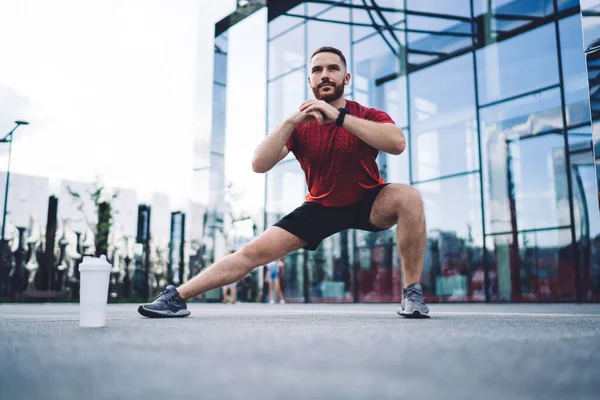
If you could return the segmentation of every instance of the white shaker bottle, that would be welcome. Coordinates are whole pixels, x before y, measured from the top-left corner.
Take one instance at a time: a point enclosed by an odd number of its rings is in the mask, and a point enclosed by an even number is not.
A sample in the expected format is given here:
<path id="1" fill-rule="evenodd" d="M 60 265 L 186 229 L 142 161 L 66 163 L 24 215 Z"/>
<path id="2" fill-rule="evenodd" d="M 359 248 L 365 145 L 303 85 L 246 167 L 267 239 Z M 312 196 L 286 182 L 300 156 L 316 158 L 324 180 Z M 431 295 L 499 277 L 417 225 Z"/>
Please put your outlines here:
<path id="1" fill-rule="evenodd" d="M 103 327 L 105 323 L 111 265 L 107 260 L 105 255 L 101 255 L 100 258 L 84 256 L 82 263 L 79 265 L 80 277 L 80 327 Z"/>

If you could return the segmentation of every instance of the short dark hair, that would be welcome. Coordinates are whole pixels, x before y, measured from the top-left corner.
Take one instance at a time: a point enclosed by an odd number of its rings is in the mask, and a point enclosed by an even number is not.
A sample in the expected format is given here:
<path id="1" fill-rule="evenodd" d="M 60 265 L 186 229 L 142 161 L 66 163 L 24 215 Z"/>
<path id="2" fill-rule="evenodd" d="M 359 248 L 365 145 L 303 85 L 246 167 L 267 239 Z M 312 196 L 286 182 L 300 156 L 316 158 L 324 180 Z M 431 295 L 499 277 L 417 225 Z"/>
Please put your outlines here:
<path id="1" fill-rule="evenodd" d="M 316 55 L 320 53 L 322 53 L 326 52 L 335 54 L 339 56 L 343 63 L 345 68 L 347 69 L 347 65 L 345 56 L 344 55 L 341 50 L 338 49 L 330 46 L 325 46 L 318 48 L 311 56 L 310 61 Z"/>

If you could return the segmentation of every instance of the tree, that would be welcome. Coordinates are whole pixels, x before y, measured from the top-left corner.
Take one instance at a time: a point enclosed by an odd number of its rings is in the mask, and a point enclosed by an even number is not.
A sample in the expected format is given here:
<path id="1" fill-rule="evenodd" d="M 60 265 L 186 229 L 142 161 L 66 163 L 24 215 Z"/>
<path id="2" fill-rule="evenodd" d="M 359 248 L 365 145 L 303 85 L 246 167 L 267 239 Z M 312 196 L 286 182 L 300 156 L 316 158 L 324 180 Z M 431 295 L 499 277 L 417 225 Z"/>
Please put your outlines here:
<path id="1" fill-rule="evenodd" d="M 95 236 L 96 257 L 108 253 L 108 238 L 111 228 L 113 220 L 113 214 L 112 201 L 119 196 L 118 190 L 111 194 L 99 177 L 97 177 L 93 191 L 86 191 L 90 199 L 93 203 L 95 207 L 97 219 L 96 225 L 90 221 L 84 211 L 85 201 L 80 193 L 76 192 L 68 185 L 67 190 L 71 196 L 72 200 L 76 207 L 82 214 L 89 229 L 91 229 Z"/>

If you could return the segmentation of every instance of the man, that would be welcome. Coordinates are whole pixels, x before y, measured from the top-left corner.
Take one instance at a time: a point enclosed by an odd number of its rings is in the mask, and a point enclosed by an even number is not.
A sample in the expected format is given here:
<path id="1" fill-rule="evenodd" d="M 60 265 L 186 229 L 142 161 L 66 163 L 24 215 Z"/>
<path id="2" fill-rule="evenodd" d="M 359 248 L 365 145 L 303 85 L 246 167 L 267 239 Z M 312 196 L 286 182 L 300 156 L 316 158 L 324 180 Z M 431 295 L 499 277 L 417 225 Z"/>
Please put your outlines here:
<path id="1" fill-rule="evenodd" d="M 315 250 L 323 239 L 340 231 L 353 228 L 370 231 L 386 230 L 397 224 L 397 243 L 404 271 L 405 286 L 398 314 L 407 317 L 427 318 L 429 310 L 425 304 L 419 280 L 423 262 L 426 236 L 422 200 L 417 190 L 407 185 L 384 183 L 375 160 L 379 151 L 399 155 L 406 147 L 405 136 L 386 113 L 366 107 L 344 98 L 344 87 L 350 83 L 351 75 L 347 71 L 346 59 L 340 50 L 330 47 L 322 47 L 314 52 L 310 60 L 310 75 L 307 80 L 316 98 L 302 103 L 298 109 L 262 141 L 255 151 L 252 166 L 256 173 L 265 173 L 292 151 L 306 174 L 308 193 L 304 203 L 234 254 L 227 256 L 178 288 L 170 286 L 152 303 L 140 306 L 138 311 L 146 317 L 181 317 L 189 315 L 185 301 L 207 291 L 239 280 L 257 266 L 264 265 L 301 248 Z"/>

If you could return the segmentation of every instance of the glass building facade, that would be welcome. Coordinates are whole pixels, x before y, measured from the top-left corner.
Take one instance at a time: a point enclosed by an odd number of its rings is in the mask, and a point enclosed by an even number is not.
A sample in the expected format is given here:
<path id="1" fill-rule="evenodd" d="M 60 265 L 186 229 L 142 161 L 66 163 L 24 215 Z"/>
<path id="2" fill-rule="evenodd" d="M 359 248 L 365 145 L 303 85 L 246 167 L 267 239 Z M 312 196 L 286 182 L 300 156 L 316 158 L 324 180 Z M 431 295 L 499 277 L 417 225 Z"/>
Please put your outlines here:
<path id="1" fill-rule="evenodd" d="M 216 25 L 213 130 L 211 150 L 209 221 L 222 221 L 225 181 L 222 157 L 226 103 L 227 34 L 237 23 L 267 24 L 266 47 L 266 135 L 311 95 L 307 82 L 309 57 L 316 48 L 327 45 L 343 50 L 352 78 L 345 97 L 387 112 L 407 136 L 407 150 L 400 155 L 379 154 L 380 171 L 387 182 L 414 185 L 423 197 L 427 222 L 427 245 L 421 281 L 428 302 L 469 301 L 600 301 L 600 225 L 587 76 L 579 0 L 402 0 L 290 1 L 251 1 Z M 400 302 L 403 279 L 394 228 L 383 232 L 345 231 L 326 239 L 315 252 L 301 250 L 287 256 L 283 284 L 288 302 Z M 302 203 L 307 190 L 304 174 L 292 153 L 265 175 L 263 220 L 254 221 L 260 232 Z"/>

